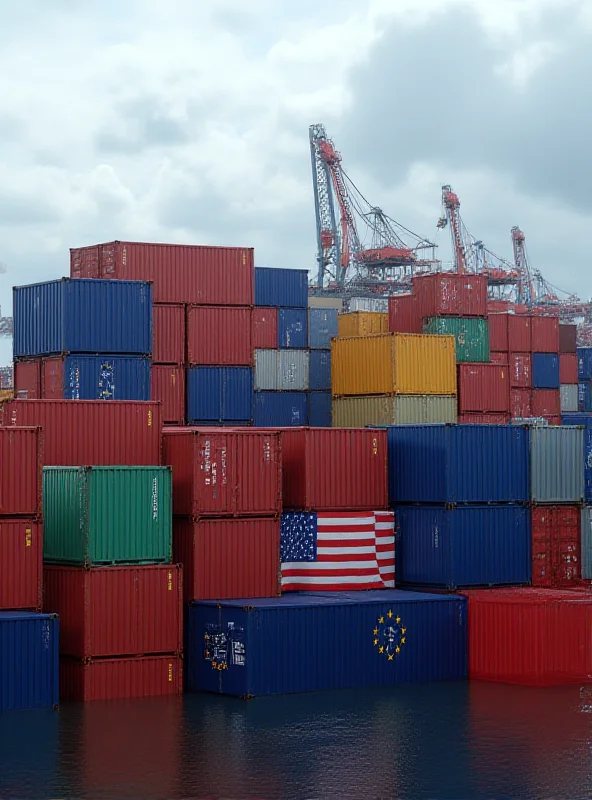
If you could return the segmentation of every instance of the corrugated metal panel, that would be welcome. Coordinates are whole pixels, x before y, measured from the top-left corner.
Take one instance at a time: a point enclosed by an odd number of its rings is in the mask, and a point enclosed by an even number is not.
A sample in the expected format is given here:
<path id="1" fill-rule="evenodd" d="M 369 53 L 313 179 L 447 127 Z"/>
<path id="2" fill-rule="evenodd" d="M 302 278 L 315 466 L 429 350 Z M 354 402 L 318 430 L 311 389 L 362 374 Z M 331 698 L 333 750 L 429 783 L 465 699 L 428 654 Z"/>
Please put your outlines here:
<path id="1" fill-rule="evenodd" d="M 331 391 L 331 350 L 312 350 L 310 353 L 309 386 L 310 390 L 317 391 Z"/>
<path id="2" fill-rule="evenodd" d="M 578 377 L 580 381 L 587 381 L 592 379 L 592 347 L 577 348 L 578 368 Z"/>
<path id="3" fill-rule="evenodd" d="M 571 385 L 560 385 L 560 403 L 561 413 L 573 413 L 578 411 L 578 384 Z"/>
<path id="4" fill-rule="evenodd" d="M 186 316 L 185 305 L 181 303 L 173 304 L 164 304 L 154 303 L 153 308 L 153 345 L 152 354 L 154 363 L 180 365 L 185 362 Z"/>
<path id="5" fill-rule="evenodd" d="M 509 353 L 508 360 L 510 383 L 510 388 L 531 388 L 533 384 L 532 381 L 532 357 L 530 353 L 513 353 Z"/>
<path id="6" fill-rule="evenodd" d="M 459 597 L 384 590 L 366 593 L 291 596 L 250 602 L 232 601 L 190 604 L 188 617 L 187 682 L 190 691 L 208 691 L 242 697 L 462 678 L 466 675 L 467 640 L 466 601 Z M 204 648 L 204 636 L 227 644 L 220 654 L 223 659 L 223 669 L 212 669 L 212 663 L 219 655 L 213 648 Z"/>
<path id="7" fill-rule="evenodd" d="M 510 423 L 510 415 L 501 413 L 481 413 L 477 412 L 473 413 L 468 412 L 458 416 L 458 424 L 469 424 L 502 425 L 506 425 Z"/>
<path id="8" fill-rule="evenodd" d="M 21 515 L 32 516 L 40 515 L 42 510 L 41 500 L 42 472 L 44 453 L 44 440 L 42 431 L 38 427 L 9 428 L 0 428 L 0 515 L 17 516 Z"/>
<path id="9" fill-rule="evenodd" d="M 508 346 L 510 352 L 532 352 L 531 317 L 524 315 L 510 314 L 508 317 Z"/>
<path id="10" fill-rule="evenodd" d="M 428 423 L 455 423 L 457 419 L 456 397 L 452 396 L 426 395 L 400 395 L 396 396 L 367 396 L 337 398 L 333 399 L 333 419 L 335 427 L 352 428 L 365 427 L 369 425 L 419 424 Z"/>
<path id="11" fill-rule="evenodd" d="M 13 349 L 15 357 L 59 354 L 67 352 L 86 353 L 150 354 L 152 347 L 152 290 L 150 285 L 144 282 L 81 280 L 62 279 L 13 289 L 13 307 L 14 329 Z"/>
<path id="12" fill-rule="evenodd" d="M 59 626 L 58 618 L 54 615 L 40 614 L 20 611 L 0 611 L 0 712 L 4 711 L 32 709 L 57 708 L 59 700 L 58 667 L 59 652 L 58 648 Z"/>
<path id="13" fill-rule="evenodd" d="M 578 384 L 578 362 L 576 354 L 560 354 L 559 358 L 560 376 L 560 384 Z"/>
<path id="14" fill-rule="evenodd" d="M 328 349 L 331 345 L 331 339 L 338 336 L 338 313 L 336 309 L 309 308 L 308 315 L 308 346 L 312 349 Z"/>
<path id="15" fill-rule="evenodd" d="M 353 297 L 349 299 L 348 306 L 350 312 L 366 312 L 386 314 L 388 313 L 389 298 L 383 298 Z"/>
<path id="16" fill-rule="evenodd" d="M 304 392 L 281 392 L 259 391 L 255 393 L 254 410 L 254 426 L 259 427 L 267 427 L 278 428 L 308 425 L 308 395 Z"/>
<path id="17" fill-rule="evenodd" d="M 148 358 L 133 356 L 104 355 L 70 355 L 42 360 L 42 393 L 44 399 L 150 401 L 151 364 Z"/>
<path id="18" fill-rule="evenodd" d="M 332 396 L 330 391 L 328 392 L 311 392 L 309 395 L 309 425 L 312 427 L 332 427 Z"/>
<path id="19" fill-rule="evenodd" d="M 182 657 L 175 655 L 156 656 L 80 661 L 67 658 L 60 659 L 60 693 L 63 700 L 82 702 L 105 700 L 116 700 L 178 695 L 183 691 Z"/>
<path id="20" fill-rule="evenodd" d="M 487 313 L 487 279 L 483 276 L 478 276 L 471 274 L 436 273 L 413 278 L 413 292 L 417 299 L 418 308 L 421 317 L 435 317 L 443 315 L 485 317 Z"/>
<path id="21" fill-rule="evenodd" d="M 581 508 L 577 506 L 563 505 L 559 506 L 533 506 L 531 514 L 532 538 L 532 585 L 537 587 L 556 588 L 565 588 L 578 586 L 581 582 Z"/>
<path id="22" fill-rule="evenodd" d="M 560 345 L 559 322 L 558 317 L 541 316 L 533 315 L 531 319 L 532 353 L 551 353 L 555 354 L 559 352 Z"/>
<path id="23" fill-rule="evenodd" d="M 454 336 L 408 335 L 395 335 L 395 382 L 398 394 L 417 394 L 454 395 L 457 390 Z"/>
<path id="24" fill-rule="evenodd" d="M 432 317 L 425 320 L 423 326 L 423 333 L 455 336 L 456 358 L 457 363 L 466 362 L 489 362 L 490 356 L 489 330 L 487 320 L 476 318 L 444 317 Z"/>
<path id="25" fill-rule="evenodd" d="M 206 305 L 252 305 L 254 297 L 254 252 L 252 248 L 224 247 L 124 242 L 115 242 L 70 250 L 70 275 L 74 278 L 94 278 L 138 280 L 149 281 L 153 284 L 154 301 L 160 303 L 190 303 Z"/>
<path id="26" fill-rule="evenodd" d="M 581 531 L 582 578 L 585 580 L 592 580 L 592 508 L 589 506 L 584 506 L 582 510 Z"/>
<path id="27" fill-rule="evenodd" d="M 422 426 L 405 425 L 388 427 L 389 493 L 391 503 L 497 503 L 526 502 L 529 498 L 529 429 L 523 426 L 491 425 L 430 425 Z"/>
<path id="28" fill-rule="evenodd" d="M 308 350 L 256 350 L 255 355 L 255 389 L 267 391 L 306 391 L 309 387 L 309 372 L 310 358 Z"/>
<path id="29" fill-rule="evenodd" d="M 528 389 L 510 389 L 510 413 L 513 418 L 524 419 L 532 417 L 531 391 Z"/>
<path id="30" fill-rule="evenodd" d="M 531 534 L 529 509 L 517 506 L 481 506 L 460 506 L 450 509 L 422 506 L 398 506 L 395 512 L 398 526 L 399 544 L 397 550 L 397 576 L 400 583 L 444 587 L 450 589 L 460 587 L 531 583 Z"/>
<path id="31" fill-rule="evenodd" d="M 23 399 L 40 399 L 41 395 L 41 359 L 33 359 L 35 360 L 15 361 L 14 366 L 14 395 Z"/>
<path id="32" fill-rule="evenodd" d="M 182 569 L 179 565 L 161 566 L 83 568 L 44 566 L 44 609 L 60 616 L 60 654 L 82 658 L 181 652 L 183 648 L 183 600 Z"/>
<path id="33" fill-rule="evenodd" d="M 43 482 L 44 516 L 44 561 L 49 563 L 80 564 L 88 565 L 138 563 L 170 563 L 172 546 L 172 488 L 170 467 L 53 467 L 44 469 Z"/>
<path id="34" fill-rule="evenodd" d="M 187 356 L 189 364 L 219 366 L 226 365 L 243 366 L 251 366 L 254 358 L 251 343 L 251 308 L 227 307 L 189 306 L 187 314 Z"/>
<path id="35" fill-rule="evenodd" d="M 267 268 L 255 268 L 255 306 L 261 306 L 303 308 L 308 308 L 308 270 L 302 270 Z"/>
<path id="36" fill-rule="evenodd" d="M 560 384 L 559 375 L 559 356 L 556 354 L 534 353 L 532 357 L 532 368 L 533 388 L 538 389 L 559 389 Z"/>
<path id="37" fill-rule="evenodd" d="M 335 309 L 340 313 L 343 309 L 343 299 L 339 297 L 331 297 L 315 296 L 309 295 L 308 300 L 308 304 L 309 308 L 324 308 Z"/>
<path id="38" fill-rule="evenodd" d="M 11 519 L 1 518 L 0 523 L 0 609 L 23 609 L 40 610 L 42 603 L 42 576 L 43 532 L 42 523 L 34 519 Z"/>
<path id="39" fill-rule="evenodd" d="M 543 417 L 549 420 L 560 415 L 560 394 L 559 390 L 533 390 L 531 393 L 531 408 L 533 417 Z"/>
<path id="40" fill-rule="evenodd" d="M 278 341 L 278 310 L 274 308 L 256 307 L 252 309 L 251 332 L 253 349 L 276 349 Z"/>
<path id="41" fill-rule="evenodd" d="M 536 427 L 531 429 L 531 499 L 536 502 L 545 503 L 578 503 L 584 501 L 584 432 L 582 427 Z"/>
<path id="42" fill-rule="evenodd" d="M 187 404 L 186 415 L 189 422 L 196 423 L 250 422 L 253 414 L 253 369 L 246 367 L 194 367 L 187 370 L 186 382 L 187 386 Z"/>
<path id="43" fill-rule="evenodd" d="M 592 501 L 592 415 L 581 413 L 571 414 L 563 415 L 562 420 L 563 424 L 570 426 L 583 426 L 584 448 L 583 458 L 584 468 L 584 494 L 586 502 Z"/>
<path id="44" fill-rule="evenodd" d="M 186 602 L 201 599 L 223 599 L 237 597 L 267 597 L 280 595 L 280 525 L 279 518 L 210 520 L 193 521 L 185 518 L 174 518 L 173 558 L 184 566 L 184 596 Z"/>
<path id="45" fill-rule="evenodd" d="M 459 364 L 458 369 L 458 390 L 459 400 L 458 405 L 459 413 L 472 412 L 509 412 L 509 370 L 505 366 L 493 364 Z"/>
<path id="46" fill-rule="evenodd" d="M 282 348 L 299 349 L 308 347 L 308 315 L 305 310 L 297 308 L 280 308 L 278 311 L 278 346 Z"/>
<path id="47" fill-rule="evenodd" d="M 508 338 L 508 314 L 504 313 L 491 313 L 488 317 L 490 350 L 507 353 L 509 351 Z"/>
<path id="48" fill-rule="evenodd" d="M 342 338 L 347 338 L 361 336 L 366 336 L 388 332 L 388 314 L 373 312 L 351 312 L 353 313 L 340 314 L 338 318 L 338 336 Z"/>
<path id="49" fill-rule="evenodd" d="M 577 350 L 577 325 L 573 324 L 559 324 L 559 352 L 562 354 L 576 354 Z"/>
<path id="50" fill-rule="evenodd" d="M 578 412 L 592 412 L 592 382 L 588 381 L 578 383 Z"/>
<path id="51" fill-rule="evenodd" d="M 507 366 L 509 366 L 509 354 L 506 352 L 493 352 L 493 350 L 490 354 L 490 359 L 491 363 Z"/>
<path id="52" fill-rule="evenodd" d="M 389 298 L 388 315 L 388 329 L 390 332 L 403 333 L 410 333 L 421 334 L 423 331 L 422 320 L 414 294 L 410 295 L 400 295 Z"/>
<path id="53" fill-rule="evenodd" d="M 44 465 L 117 465 L 148 465 L 161 463 L 161 409 L 158 403 L 113 402 L 105 403 L 90 401 L 15 400 L 4 404 L 0 409 L 1 424 L 5 426 L 37 425 L 43 427 Z"/>
<path id="54" fill-rule="evenodd" d="M 183 425 L 185 416 L 185 371 L 183 367 L 157 365 L 153 365 L 151 371 L 151 398 L 162 404 L 162 419 L 164 424 L 170 424 Z"/>

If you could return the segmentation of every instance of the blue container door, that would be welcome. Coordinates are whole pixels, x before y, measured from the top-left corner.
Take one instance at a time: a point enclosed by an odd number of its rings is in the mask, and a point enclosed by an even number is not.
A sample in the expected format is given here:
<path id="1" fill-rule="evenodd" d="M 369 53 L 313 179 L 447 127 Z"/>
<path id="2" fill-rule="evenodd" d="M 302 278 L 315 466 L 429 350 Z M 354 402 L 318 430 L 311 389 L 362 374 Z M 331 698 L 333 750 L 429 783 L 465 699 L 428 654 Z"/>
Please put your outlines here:
<path id="1" fill-rule="evenodd" d="M 255 268 L 255 306 L 261 306 L 302 308 L 306 309 L 308 305 L 308 272 L 304 270 L 296 270 L 265 268 Z"/>
<path id="2" fill-rule="evenodd" d="M 578 410 L 583 413 L 592 412 L 592 381 L 583 381 L 578 384 Z"/>
<path id="3" fill-rule="evenodd" d="M 330 349 L 331 345 L 331 339 L 337 337 L 338 333 L 338 314 L 337 309 L 313 308 L 309 308 L 309 315 L 308 324 L 309 346 L 312 349 Z"/>
<path id="4" fill-rule="evenodd" d="M 307 315 L 306 310 L 294 308 L 280 308 L 278 314 L 278 344 L 279 348 L 293 349 L 306 349 L 308 344 L 307 321 Z"/>
<path id="5" fill-rule="evenodd" d="M 15 357 L 57 354 L 64 352 L 65 348 L 63 325 L 64 309 L 64 293 L 65 281 L 61 280 L 13 288 L 13 352 Z"/>
<path id="6" fill-rule="evenodd" d="M 299 427 L 308 425 L 308 395 L 304 392 L 256 392 L 254 407 L 254 425 L 258 427 Z"/>
<path id="7" fill-rule="evenodd" d="M 556 354 L 534 353 L 532 356 L 532 363 L 533 385 L 534 389 L 559 389 L 560 384 L 559 363 L 559 356 Z"/>
<path id="8" fill-rule="evenodd" d="M 187 370 L 187 411 L 189 421 L 193 423 L 214 423 L 237 422 L 249 423 L 252 419 L 253 383 L 252 369 L 247 367 L 195 367 Z"/>
<path id="9" fill-rule="evenodd" d="M 331 391 L 331 350 L 311 350 L 309 358 L 309 387 L 311 391 Z"/>
<path id="10" fill-rule="evenodd" d="M 312 427 L 332 427 L 332 396 L 330 392 L 315 392 L 309 394 L 309 420 L 308 424 Z"/>
<path id="11" fill-rule="evenodd" d="M 586 503 L 592 502 L 592 414 L 580 414 L 562 415 L 562 425 L 569 425 L 584 426 L 584 474 L 585 486 L 584 490 Z"/>
<path id="12" fill-rule="evenodd" d="M 38 614 L 26 612 L 0 612 L 0 711 L 34 709 L 50 709 L 58 706 L 59 699 L 59 623 L 56 615 Z"/>
<path id="13" fill-rule="evenodd" d="M 578 379 L 581 381 L 587 381 L 592 379 L 592 348 L 577 348 L 578 368 Z"/>
<path id="14" fill-rule="evenodd" d="M 149 401 L 151 389 L 151 366 L 148 358 L 136 357 L 125 357 L 104 355 L 100 356 L 82 356 L 70 355 L 65 358 L 63 376 L 63 399 L 82 400 L 108 400 Z"/>

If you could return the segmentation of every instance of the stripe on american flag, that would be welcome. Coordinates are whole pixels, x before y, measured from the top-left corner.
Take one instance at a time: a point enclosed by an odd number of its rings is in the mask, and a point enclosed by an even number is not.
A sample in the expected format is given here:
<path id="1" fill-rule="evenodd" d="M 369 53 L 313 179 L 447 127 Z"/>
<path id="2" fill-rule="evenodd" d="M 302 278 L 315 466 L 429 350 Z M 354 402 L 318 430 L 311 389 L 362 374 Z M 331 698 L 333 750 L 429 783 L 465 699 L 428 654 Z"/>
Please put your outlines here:
<path id="1" fill-rule="evenodd" d="M 395 584 L 395 545 L 394 522 L 394 512 L 390 511 L 375 511 L 376 531 L 376 550 L 380 576 L 386 588 L 394 588 Z"/>

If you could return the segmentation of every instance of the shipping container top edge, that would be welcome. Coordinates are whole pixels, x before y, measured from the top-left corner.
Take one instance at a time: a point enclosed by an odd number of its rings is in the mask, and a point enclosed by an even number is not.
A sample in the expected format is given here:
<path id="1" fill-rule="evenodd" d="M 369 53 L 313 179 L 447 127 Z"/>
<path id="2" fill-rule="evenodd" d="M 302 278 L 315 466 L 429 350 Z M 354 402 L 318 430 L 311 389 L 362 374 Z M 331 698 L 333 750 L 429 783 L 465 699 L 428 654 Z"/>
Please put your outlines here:
<path id="1" fill-rule="evenodd" d="M 302 273 L 309 274 L 310 270 L 299 268 L 278 267 L 262 266 L 256 265 L 255 269 L 265 270 L 282 271 L 297 273 Z"/>
<path id="2" fill-rule="evenodd" d="M 58 620 L 58 613 L 46 613 L 31 611 L 7 610 L 0 610 L 0 622 L 10 620 L 25 620 L 29 619 L 34 620 Z"/>
<path id="3" fill-rule="evenodd" d="M 148 471 L 161 470 L 172 471 L 172 467 L 167 465 L 143 465 L 133 464 L 129 465 L 115 464 L 113 465 L 48 465 L 43 467 L 43 471 L 62 471 L 67 470 L 90 471 L 98 471 L 131 470 L 138 471 L 143 470 Z"/>
<path id="4" fill-rule="evenodd" d="M 75 278 L 67 276 L 45 281 L 41 281 L 29 284 L 14 286 L 12 288 L 14 292 L 18 290 L 61 283 L 69 283 L 76 282 L 76 284 L 85 283 L 96 285 L 98 284 L 111 285 L 119 285 L 124 284 L 152 286 L 153 281 L 139 280 L 118 280 L 94 278 Z"/>
<path id="5" fill-rule="evenodd" d="M 299 607 L 309 605 L 348 605 L 382 603 L 405 603 L 459 601 L 467 600 L 464 596 L 459 594 L 439 594 L 408 591 L 397 589 L 362 592 L 354 592 L 308 593 L 304 592 L 267 598 L 239 598 L 220 600 L 206 600 L 194 601 L 189 605 L 195 605 L 222 608 L 238 608 L 246 611 L 255 610 L 265 610 L 279 607 L 286 608 Z"/>
<path id="6" fill-rule="evenodd" d="M 546 589 L 540 589 L 528 587 L 515 588 L 509 587 L 505 588 L 462 590 L 462 594 L 474 602 L 480 603 L 485 602 L 508 605 L 524 604 L 533 605 L 547 605 L 557 603 L 578 603 L 583 602 L 592 603 L 592 595 L 583 588 L 580 595 L 576 590 Z"/>
<path id="7" fill-rule="evenodd" d="M 249 250 L 254 251 L 254 247 L 250 246 L 228 246 L 220 245 L 198 244 L 171 243 L 161 242 L 145 242 L 133 241 L 113 240 L 90 245 L 86 245 L 79 247 L 69 248 L 70 254 L 85 250 L 91 250 L 100 247 L 106 247 L 114 245 L 124 245 L 158 247 L 168 247 L 202 249 L 208 249 L 240 251 Z"/>
<path id="8" fill-rule="evenodd" d="M 106 406 L 111 407 L 116 405 L 137 406 L 145 407 L 146 406 L 161 406 L 163 402 L 154 400 L 111 400 L 107 401 L 103 400 L 84 400 L 56 399 L 14 398 L 7 402 L 10 403 L 25 403 L 29 404 L 38 403 L 48 404 L 53 403 L 65 403 L 72 407 L 72 404 L 81 404 L 92 405 L 97 407 L 102 406 Z M 42 357 L 38 357 L 45 359 L 50 357 Z"/>

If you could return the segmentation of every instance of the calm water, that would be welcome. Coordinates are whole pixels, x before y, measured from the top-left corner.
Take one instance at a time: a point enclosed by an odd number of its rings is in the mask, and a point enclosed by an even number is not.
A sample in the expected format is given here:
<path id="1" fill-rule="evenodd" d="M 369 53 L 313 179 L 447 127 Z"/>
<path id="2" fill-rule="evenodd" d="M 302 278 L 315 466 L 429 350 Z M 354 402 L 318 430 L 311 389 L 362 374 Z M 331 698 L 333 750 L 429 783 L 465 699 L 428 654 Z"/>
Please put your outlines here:
<path id="1" fill-rule="evenodd" d="M 579 688 L 529 689 L 477 683 L 457 683 L 292 696 L 246 702 L 211 696 L 187 696 L 182 699 L 65 706 L 57 713 L 21 713 L 0 715 L 0 797 L 186 798 L 191 797 L 248 798 L 467 798 L 574 799 L 592 797 L 592 695 L 582 699 Z"/>

